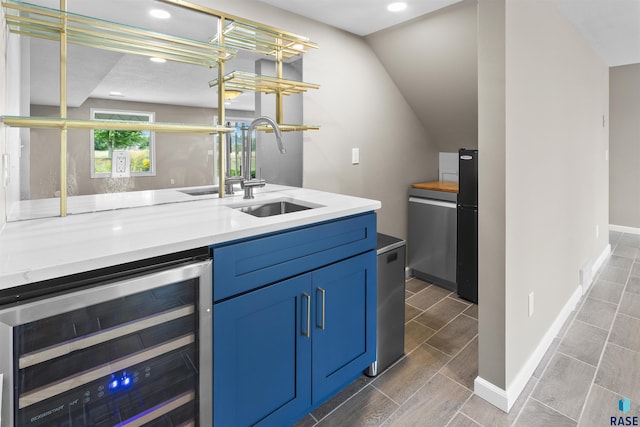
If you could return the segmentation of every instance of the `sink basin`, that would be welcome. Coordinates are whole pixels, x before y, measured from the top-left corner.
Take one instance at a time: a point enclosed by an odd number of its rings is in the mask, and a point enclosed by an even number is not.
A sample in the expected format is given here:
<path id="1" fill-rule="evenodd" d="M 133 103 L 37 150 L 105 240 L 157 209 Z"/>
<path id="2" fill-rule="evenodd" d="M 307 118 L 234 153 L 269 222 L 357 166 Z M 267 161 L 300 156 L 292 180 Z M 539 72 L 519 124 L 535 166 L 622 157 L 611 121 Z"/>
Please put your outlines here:
<path id="1" fill-rule="evenodd" d="M 217 194 L 218 192 L 218 187 L 216 186 L 212 186 L 214 187 L 209 186 L 209 187 L 191 189 L 179 190 L 177 190 L 181 192 L 192 196 L 200 196 L 213 194 Z"/>
<path id="2" fill-rule="evenodd" d="M 266 217 L 311 209 L 312 207 L 300 205 L 292 202 L 284 201 L 279 201 L 270 203 L 234 208 L 240 211 L 257 217 Z"/>
<path id="3" fill-rule="evenodd" d="M 258 217 L 266 217 L 302 211 L 315 208 L 321 206 L 308 203 L 302 204 L 296 201 L 290 200 L 279 200 L 250 205 L 242 205 L 230 206 L 233 208 L 242 212 Z"/>

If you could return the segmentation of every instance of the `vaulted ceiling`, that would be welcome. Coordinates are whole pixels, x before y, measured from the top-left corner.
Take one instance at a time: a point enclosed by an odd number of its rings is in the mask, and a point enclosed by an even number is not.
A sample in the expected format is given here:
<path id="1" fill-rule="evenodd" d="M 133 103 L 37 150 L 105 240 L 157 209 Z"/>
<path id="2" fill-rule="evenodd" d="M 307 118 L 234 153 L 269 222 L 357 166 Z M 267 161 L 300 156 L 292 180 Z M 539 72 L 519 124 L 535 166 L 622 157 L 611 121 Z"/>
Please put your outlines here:
<path id="1" fill-rule="evenodd" d="M 388 0 L 259 0 L 266 3 L 304 15 L 365 37 L 435 142 L 444 152 L 463 146 L 474 146 L 477 132 L 477 112 L 475 8 L 476 0 L 408 0 L 408 10 L 392 15 L 384 9 Z M 109 98 L 112 90 L 123 92 L 125 99 L 153 102 L 213 107 L 216 103 L 216 92 L 205 83 L 215 77 L 215 71 L 172 63 L 154 64 L 143 58 L 103 51 L 98 56 L 88 48 L 71 46 L 69 58 L 69 105 L 79 105 L 89 96 Z M 636 0 L 535 0 L 540 1 L 555 1 L 609 65 L 640 63 L 640 2 Z M 87 2 L 83 0 L 68 0 L 69 7 L 80 13 L 163 31 L 166 23 L 150 20 L 146 11 L 153 2 L 125 0 L 111 0 L 107 2 Z M 32 95 L 34 103 L 56 104 L 59 92 L 56 74 L 57 52 L 47 41 L 33 40 L 32 45 Z M 180 36 L 205 39 L 214 32 L 214 22 L 195 25 L 192 16 L 182 18 L 180 9 L 175 7 L 173 21 L 188 20 L 178 26 Z M 228 68 L 252 71 L 253 58 L 240 55 Z M 252 110 L 253 98 L 250 93 L 236 99 L 230 108 Z M 58 7 L 58 0 L 30 0 L 51 7 Z M 132 68 L 141 78 L 135 82 L 130 79 Z M 204 28 L 206 33 L 194 35 L 190 32 L 197 28 Z M 184 78 L 194 73 L 199 73 L 197 78 Z"/>
<path id="2" fill-rule="evenodd" d="M 316 0 L 312 1 L 306 0 L 258 0 L 270 5 L 319 21 L 344 30 L 360 36 L 365 36 L 384 29 L 425 15 L 429 13 L 458 2 L 462 0 L 406 0 L 407 6 L 404 10 L 393 12 L 387 11 L 387 5 L 396 0 Z"/>
<path id="3" fill-rule="evenodd" d="M 532 1 L 551 1 L 556 3 L 564 13 L 574 24 L 609 66 L 640 63 L 640 1 L 636 0 L 528 0 Z M 387 4 L 398 0 L 259 0 L 272 5 L 362 36 L 414 19 L 449 5 L 456 3 L 461 0 L 403 0 L 407 5 L 406 10 L 394 13 L 386 11 Z"/>
<path id="4" fill-rule="evenodd" d="M 395 26 L 368 36 L 366 38 L 426 130 L 431 140 L 441 151 L 452 152 L 462 148 L 476 148 L 478 131 L 477 61 L 476 0 L 465 0 L 399 26 Z"/>

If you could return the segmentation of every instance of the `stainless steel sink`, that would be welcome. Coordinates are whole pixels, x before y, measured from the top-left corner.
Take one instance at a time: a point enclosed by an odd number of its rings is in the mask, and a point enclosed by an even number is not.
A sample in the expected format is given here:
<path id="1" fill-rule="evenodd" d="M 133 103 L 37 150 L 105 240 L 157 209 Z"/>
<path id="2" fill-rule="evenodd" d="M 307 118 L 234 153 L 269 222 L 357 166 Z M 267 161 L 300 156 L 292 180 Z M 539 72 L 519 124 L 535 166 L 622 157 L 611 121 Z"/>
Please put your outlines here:
<path id="1" fill-rule="evenodd" d="M 274 202 L 245 206 L 239 206 L 233 208 L 243 212 L 258 217 L 267 217 L 306 210 L 314 208 L 314 206 L 308 206 L 302 205 L 289 201 L 276 201 Z"/>
<path id="2" fill-rule="evenodd" d="M 213 194 L 217 194 L 218 192 L 218 186 L 210 186 L 206 187 L 203 187 L 191 189 L 177 190 L 185 194 L 187 194 L 193 196 L 200 196 Z"/>

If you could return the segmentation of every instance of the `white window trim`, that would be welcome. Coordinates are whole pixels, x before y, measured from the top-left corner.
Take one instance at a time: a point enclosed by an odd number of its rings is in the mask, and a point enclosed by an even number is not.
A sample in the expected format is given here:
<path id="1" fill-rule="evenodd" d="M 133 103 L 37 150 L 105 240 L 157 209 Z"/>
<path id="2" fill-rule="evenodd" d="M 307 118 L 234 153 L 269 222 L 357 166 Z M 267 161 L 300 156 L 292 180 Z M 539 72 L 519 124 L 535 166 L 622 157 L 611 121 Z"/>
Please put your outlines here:
<path id="1" fill-rule="evenodd" d="M 150 170 L 146 172 L 131 172 L 131 177 L 147 177 L 156 176 L 156 158 L 155 135 L 155 131 L 150 131 L 149 140 L 149 148 Z M 144 115 L 149 116 L 149 122 L 155 122 L 155 112 L 126 110 L 117 110 L 101 108 L 91 108 L 90 112 L 92 121 L 94 119 L 96 113 L 105 113 L 129 115 Z M 91 178 L 112 178 L 110 173 L 95 173 L 94 135 L 93 128 L 90 133 L 90 166 Z"/>

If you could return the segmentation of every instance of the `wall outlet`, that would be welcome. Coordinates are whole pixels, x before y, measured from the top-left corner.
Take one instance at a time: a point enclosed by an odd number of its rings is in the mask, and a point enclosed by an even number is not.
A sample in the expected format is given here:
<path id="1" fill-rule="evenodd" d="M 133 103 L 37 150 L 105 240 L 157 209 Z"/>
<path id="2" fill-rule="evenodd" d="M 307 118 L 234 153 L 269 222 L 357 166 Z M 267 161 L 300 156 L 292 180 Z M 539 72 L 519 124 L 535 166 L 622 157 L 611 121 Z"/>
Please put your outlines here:
<path id="1" fill-rule="evenodd" d="M 528 296 L 528 316 L 531 317 L 534 313 L 534 292 L 530 292 Z"/>
<path id="2" fill-rule="evenodd" d="M 359 148 L 352 148 L 352 164 L 354 165 L 359 164 Z"/>

